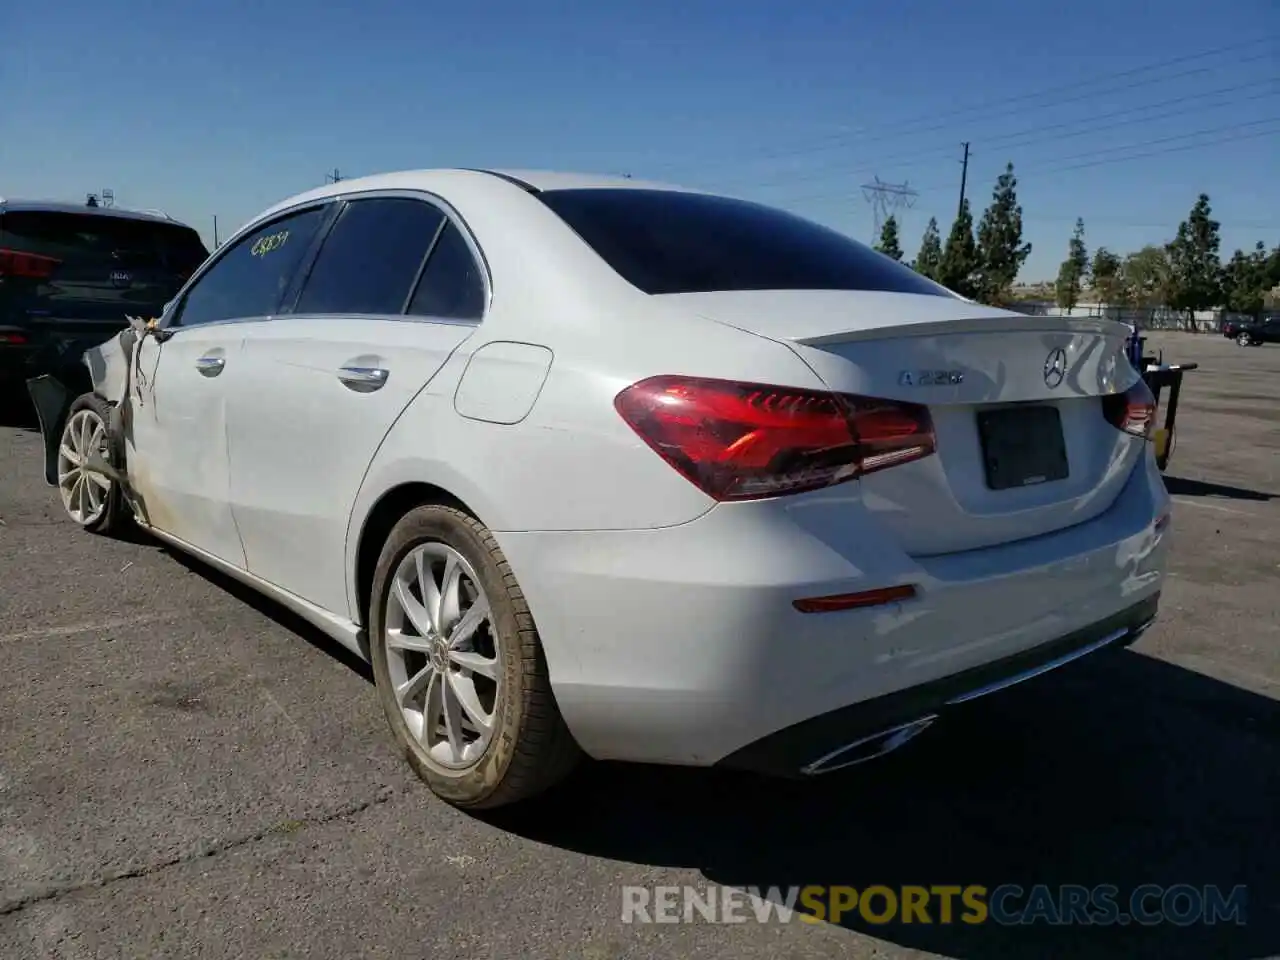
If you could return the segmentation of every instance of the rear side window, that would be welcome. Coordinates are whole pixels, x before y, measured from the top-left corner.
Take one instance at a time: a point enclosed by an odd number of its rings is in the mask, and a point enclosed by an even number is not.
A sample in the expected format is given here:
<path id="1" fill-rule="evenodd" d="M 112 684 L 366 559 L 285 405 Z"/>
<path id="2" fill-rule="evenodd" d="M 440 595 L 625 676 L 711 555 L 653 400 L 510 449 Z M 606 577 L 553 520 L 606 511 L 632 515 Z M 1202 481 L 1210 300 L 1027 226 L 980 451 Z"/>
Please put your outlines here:
<path id="1" fill-rule="evenodd" d="M 900 292 L 952 297 L 951 293 L 912 270 L 833 230 L 773 207 L 728 198 L 675 191 L 632 189 L 577 189 L 547 191 L 538 196 L 622 277 L 648 294 L 759 290 L 842 290 Z"/>
<path id="2" fill-rule="evenodd" d="M 439 209 L 423 201 L 403 198 L 378 198 L 351 201 L 325 240 L 293 312 L 301 314 L 330 313 L 381 314 L 401 314 L 425 258 L 445 218 Z"/>
<path id="3" fill-rule="evenodd" d="M 177 324 L 187 326 L 237 318 L 266 316 L 277 312 L 282 297 L 324 218 L 328 208 L 315 207 L 270 223 L 235 243 L 199 278 L 187 293 L 176 320 Z"/>
<path id="4" fill-rule="evenodd" d="M 410 314 L 427 317 L 467 320 L 478 320 L 482 318 L 485 304 L 485 290 L 479 267 L 465 239 L 455 224 L 451 220 L 446 225 L 427 263 L 408 310 Z"/>
<path id="5" fill-rule="evenodd" d="M 65 267 L 104 266 L 124 270 L 148 269 L 166 272 L 185 280 L 207 256 L 208 252 L 196 232 L 187 226 L 117 216 L 33 211 L 7 212 L 0 220 L 0 248 L 52 259 Z"/>

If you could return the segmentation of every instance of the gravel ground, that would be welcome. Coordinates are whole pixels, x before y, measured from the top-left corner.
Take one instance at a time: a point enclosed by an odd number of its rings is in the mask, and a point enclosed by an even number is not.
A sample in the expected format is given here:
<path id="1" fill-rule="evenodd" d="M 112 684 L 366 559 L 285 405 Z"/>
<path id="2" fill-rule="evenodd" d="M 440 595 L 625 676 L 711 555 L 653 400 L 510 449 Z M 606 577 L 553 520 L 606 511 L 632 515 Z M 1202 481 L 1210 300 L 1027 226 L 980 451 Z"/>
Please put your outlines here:
<path id="1" fill-rule="evenodd" d="M 1177 449 L 1166 478 L 1176 502 L 1172 573 L 1159 622 L 1134 649 L 1022 687 L 884 761 L 807 786 L 715 773 L 595 764 L 534 806 L 478 819 L 432 799 L 392 751 L 365 669 L 288 613 L 144 538 L 118 542 L 78 533 L 40 480 L 38 436 L 17 412 L 0 431 L 0 957 L 554 958 L 693 957 L 738 960 L 833 957 L 1262 957 L 1280 955 L 1280 376 L 1280 348 L 1241 349 L 1216 336 L 1154 335 L 1171 360 L 1200 362 L 1184 390 Z M 1143 883 L 1248 886 L 1247 925 L 1084 927 L 849 923 L 622 924 L 622 885 L 950 884 L 1113 884 L 1125 892 Z"/>

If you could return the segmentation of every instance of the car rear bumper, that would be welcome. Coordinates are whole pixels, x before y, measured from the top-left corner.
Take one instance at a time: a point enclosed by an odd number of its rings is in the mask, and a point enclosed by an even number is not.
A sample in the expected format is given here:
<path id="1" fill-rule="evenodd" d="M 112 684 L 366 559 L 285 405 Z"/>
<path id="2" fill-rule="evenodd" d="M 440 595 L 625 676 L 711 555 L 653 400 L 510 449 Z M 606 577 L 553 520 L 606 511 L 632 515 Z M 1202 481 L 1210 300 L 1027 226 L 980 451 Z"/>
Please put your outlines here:
<path id="1" fill-rule="evenodd" d="M 944 678 L 845 707 L 802 722 L 751 743 L 718 762 L 720 766 L 782 776 L 816 775 L 841 769 L 888 753 L 966 704 L 1057 669 L 1100 650 L 1127 647 L 1141 636 L 1157 616 L 1159 597 L 1157 593 L 1118 614 L 1050 642 Z"/>
<path id="2" fill-rule="evenodd" d="M 861 731 L 871 733 L 946 704 L 951 691 L 974 685 L 981 675 L 1003 679 L 1104 639 L 1120 644 L 1149 617 L 1164 579 L 1169 499 L 1149 451 L 1110 508 L 1093 519 L 1059 531 L 999 546 L 928 558 L 911 558 L 856 500 L 834 515 L 827 505 L 808 517 L 804 497 L 718 506 L 691 523 L 647 531 L 495 533 L 524 591 L 543 640 L 558 705 L 583 749 L 596 758 L 695 765 L 725 762 L 780 770 L 807 753 L 809 762 Z M 918 594 L 907 601 L 841 612 L 801 613 L 792 601 L 911 583 Z"/>

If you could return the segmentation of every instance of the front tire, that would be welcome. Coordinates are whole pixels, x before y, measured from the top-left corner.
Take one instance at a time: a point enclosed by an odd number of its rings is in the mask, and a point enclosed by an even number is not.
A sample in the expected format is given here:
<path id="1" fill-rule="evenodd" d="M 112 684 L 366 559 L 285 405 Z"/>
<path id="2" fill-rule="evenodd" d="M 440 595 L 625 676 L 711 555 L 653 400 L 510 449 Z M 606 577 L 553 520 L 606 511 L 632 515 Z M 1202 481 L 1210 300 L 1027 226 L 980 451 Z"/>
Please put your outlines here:
<path id="1" fill-rule="evenodd" d="M 1236 336 L 1236 341 L 1239 346 L 1252 346 L 1252 338 L 1247 332 L 1241 332 Z"/>
<path id="2" fill-rule="evenodd" d="M 130 518 L 119 481 L 92 468 L 98 461 L 114 471 L 123 471 L 124 464 L 119 444 L 110 431 L 111 408 L 104 399 L 88 392 L 76 399 L 69 409 L 60 438 L 57 459 L 58 488 L 64 509 L 69 517 L 87 531 L 104 535 L 118 534 L 128 523 Z"/>
<path id="3" fill-rule="evenodd" d="M 547 667 L 537 632 L 519 585 L 492 534 L 476 519 L 453 507 L 426 504 L 407 513 L 391 531 L 375 570 L 370 607 L 370 651 L 377 693 L 393 735 L 410 765 L 436 795 L 459 808 L 494 808 L 523 800 L 547 789 L 568 774 L 581 756 L 554 702 Z"/>

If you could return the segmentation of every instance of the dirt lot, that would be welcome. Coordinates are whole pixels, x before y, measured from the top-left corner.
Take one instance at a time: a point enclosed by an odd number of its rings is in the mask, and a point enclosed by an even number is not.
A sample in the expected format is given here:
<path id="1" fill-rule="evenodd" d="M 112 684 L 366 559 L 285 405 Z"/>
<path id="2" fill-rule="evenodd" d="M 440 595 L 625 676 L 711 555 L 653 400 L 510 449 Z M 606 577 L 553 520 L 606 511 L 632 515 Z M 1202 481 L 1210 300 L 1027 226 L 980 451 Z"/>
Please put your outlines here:
<path id="1" fill-rule="evenodd" d="M 703 957 L 730 960 L 871 956 L 1255 958 L 1280 954 L 1280 373 L 1280 347 L 1241 349 L 1216 336 L 1164 335 L 1153 340 L 1171 360 L 1200 362 L 1184 391 L 1177 448 L 1166 479 L 1176 501 L 1173 567 L 1159 623 L 1134 650 L 1032 683 L 885 761 L 816 785 L 793 786 L 713 773 L 595 766 L 535 807 L 483 820 L 458 813 L 430 797 L 391 751 L 365 672 L 312 630 L 207 570 L 146 541 L 116 542 L 77 533 L 40 480 L 37 434 L 18 425 L 0 432 L 0 957 L 411 957 L 540 958 Z M 1186 884 L 1249 885 L 1247 925 L 1080 928 L 1039 926 L 734 924 L 622 925 L 620 884 L 876 884 Z"/>

